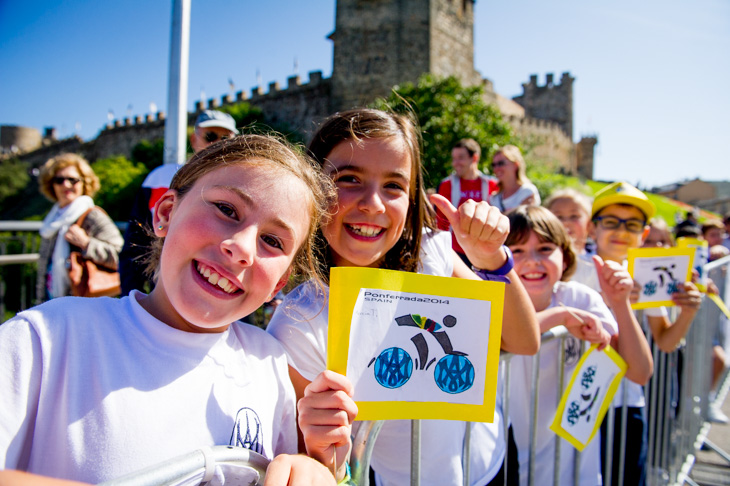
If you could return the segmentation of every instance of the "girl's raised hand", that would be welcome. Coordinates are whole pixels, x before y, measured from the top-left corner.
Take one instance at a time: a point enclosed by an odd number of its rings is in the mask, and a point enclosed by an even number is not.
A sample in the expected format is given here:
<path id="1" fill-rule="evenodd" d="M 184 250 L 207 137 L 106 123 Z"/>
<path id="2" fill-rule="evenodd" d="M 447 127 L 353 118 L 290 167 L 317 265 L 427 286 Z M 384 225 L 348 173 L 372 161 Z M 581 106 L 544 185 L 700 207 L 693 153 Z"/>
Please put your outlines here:
<path id="1" fill-rule="evenodd" d="M 351 428 L 358 411 L 357 407 L 352 399 L 354 389 L 350 381 L 343 375 L 326 369 L 316 377 L 304 390 L 304 395 L 297 404 L 299 428 L 302 432 L 308 454 L 332 470 L 339 481 L 345 476 L 345 464 L 349 456 L 351 445 Z"/>
<path id="2" fill-rule="evenodd" d="M 501 213 L 499 209 L 483 201 L 477 202 L 470 199 L 461 204 L 458 209 L 453 206 L 449 200 L 438 194 L 430 195 L 430 200 L 443 215 L 447 218 L 458 241 L 469 259 L 476 268 L 491 270 L 495 270 L 501 267 L 505 262 L 505 256 L 501 248 L 506 240 L 510 227 L 508 218 Z"/>
<path id="3" fill-rule="evenodd" d="M 564 306 L 565 312 L 563 325 L 567 328 L 569 332 L 579 339 L 587 341 L 593 344 L 599 343 L 598 350 L 603 350 L 610 342 L 611 338 L 610 334 L 606 331 L 598 317 L 592 313 L 576 308 Z"/>
<path id="4" fill-rule="evenodd" d="M 593 260 L 596 268 L 601 289 L 610 306 L 616 303 L 629 299 L 634 283 L 628 271 L 615 261 L 604 261 L 600 256 L 594 255 Z"/>

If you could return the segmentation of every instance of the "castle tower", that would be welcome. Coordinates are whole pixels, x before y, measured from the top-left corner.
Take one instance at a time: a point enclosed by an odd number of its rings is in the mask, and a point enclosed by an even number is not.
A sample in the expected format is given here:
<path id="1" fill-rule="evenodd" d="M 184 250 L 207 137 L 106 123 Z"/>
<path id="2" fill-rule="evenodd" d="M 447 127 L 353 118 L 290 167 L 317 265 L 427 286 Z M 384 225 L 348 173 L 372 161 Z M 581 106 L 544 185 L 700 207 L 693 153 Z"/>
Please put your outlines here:
<path id="1" fill-rule="evenodd" d="M 334 41 L 333 80 L 333 110 L 345 109 L 370 103 L 374 98 L 388 95 L 392 87 L 400 83 L 416 81 L 421 74 L 429 72 L 439 76 L 456 75 L 465 84 L 478 84 L 482 80 L 474 68 L 473 29 L 473 14 L 474 0 L 337 0 L 336 9 L 335 30 L 330 37 Z"/>
<path id="2" fill-rule="evenodd" d="M 553 121 L 559 124 L 571 141 L 573 136 L 573 94 L 572 85 L 575 79 L 567 71 L 561 75 L 560 84 L 554 84 L 553 74 L 547 74 L 545 86 L 537 86 L 537 75 L 531 75 L 529 83 L 523 83 L 523 94 L 512 99 L 524 107 L 526 115 L 534 118 Z"/>
<path id="3" fill-rule="evenodd" d="M 598 139 L 596 135 L 591 135 L 580 138 L 582 139 L 575 145 L 577 171 L 578 175 L 586 179 L 593 179 L 594 175 L 594 146 L 598 143 Z"/>

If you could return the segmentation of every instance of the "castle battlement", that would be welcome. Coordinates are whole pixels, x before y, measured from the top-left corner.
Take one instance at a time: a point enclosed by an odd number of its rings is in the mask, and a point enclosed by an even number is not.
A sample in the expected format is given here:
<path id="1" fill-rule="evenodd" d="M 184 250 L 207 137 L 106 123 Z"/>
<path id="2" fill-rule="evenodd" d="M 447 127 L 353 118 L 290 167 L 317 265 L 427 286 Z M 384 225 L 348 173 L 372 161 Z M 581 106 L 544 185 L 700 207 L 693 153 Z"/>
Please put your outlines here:
<path id="1" fill-rule="evenodd" d="M 253 86 L 249 92 L 242 90 L 232 94 L 224 94 L 219 98 L 210 98 L 206 100 L 200 100 L 195 103 L 195 111 L 189 114 L 189 124 L 192 124 L 199 113 L 207 109 L 217 109 L 223 106 L 244 102 L 248 102 L 255 106 L 263 104 L 270 100 L 277 99 L 283 96 L 296 96 L 309 95 L 313 90 L 317 90 L 329 82 L 329 78 L 323 78 L 321 70 L 308 72 L 309 82 L 303 84 L 299 75 L 288 76 L 286 87 L 282 88 L 278 81 L 270 82 L 266 93 L 262 86 Z M 110 132 L 131 127 L 141 128 L 148 126 L 157 128 L 165 119 L 165 112 L 160 112 L 116 119 L 106 125 L 102 132 Z"/>

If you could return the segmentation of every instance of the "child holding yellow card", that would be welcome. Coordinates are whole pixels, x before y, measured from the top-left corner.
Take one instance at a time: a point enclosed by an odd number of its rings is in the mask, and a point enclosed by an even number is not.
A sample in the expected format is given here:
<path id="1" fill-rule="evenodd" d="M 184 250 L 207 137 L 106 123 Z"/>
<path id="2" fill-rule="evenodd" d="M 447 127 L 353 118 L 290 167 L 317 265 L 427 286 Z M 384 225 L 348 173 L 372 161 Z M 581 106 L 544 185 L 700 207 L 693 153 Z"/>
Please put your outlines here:
<path id="1" fill-rule="evenodd" d="M 617 182 L 607 186 L 595 195 L 591 215 L 591 228 L 596 237 L 597 255 L 590 259 L 579 259 L 577 271 L 573 279 L 602 292 L 618 323 L 621 342 L 617 349 L 621 355 L 642 359 L 644 366 L 629 367 L 626 376 L 628 417 L 625 428 L 619 418 L 614 422 L 614 451 L 603 451 L 602 455 L 612 454 L 613 473 L 611 477 L 614 484 L 619 484 L 620 431 L 626 428 L 626 446 L 623 485 L 644 485 L 646 448 L 645 421 L 643 411 L 645 401 L 642 387 L 649 379 L 653 371 L 653 362 L 648 343 L 630 306 L 629 293 L 625 296 L 620 292 L 611 295 L 604 284 L 608 282 L 629 279 L 629 292 L 633 286 L 625 266 L 629 248 L 640 248 L 651 230 L 647 223 L 656 214 L 656 208 L 643 192 L 626 182 Z M 678 292 L 674 293 L 672 299 L 682 309 L 675 323 L 671 322 L 665 309 L 659 308 L 645 311 L 652 335 L 659 348 L 668 352 L 674 350 L 688 330 L 700 303 L 700 294 L 691 282 L 684 282 L 677 285 Z M 614 406 L 619 407 L 623 405 L 623 391 L 619 390 Z M 602 441 L 606 438 L 607 430 L 602 430 Z"/>
<path id="2" fill-rule="evenodd" d="M 450 277 L 512 281 L 506 287 L 501 348 L 520 354 L 534 354 L 539 346 L 539 334 L 535 315 L 528 297 L 514 271 L 511 254 L 503 244 L 509 231 L 508 219 L 486 202 L 466 201 L 457 210 L 444 198 L 434 194 L 431 200 L 448 219 L 462 248 L 476 268 L 477 274 L 467 267 L 452 249 L 450 234 L 436 231 L 433 211 L 428 203 L 423 185 L 419 133 L 409 117 L 370 109 L 359 109 L 333 115 L 322 125 L 310 144 L 310 153 L 334 180 L 338 190 L 338 200 L 321 232 L 320 248 L 330 267 L 339 266 L 374 267 Z M 305 386 L 326 368 L 328 312 L 327 297 L 308 282 L 289 293 L 272 318 L 268 330 L 282 342 L 289 356 L 290 372 L 298 397 L 302 397 Z M 466 426 L 455 416 L 453 421 L 422 421 L 421 483 L 435 485 L 463 485 L 462 452 Z M 504 436 L 501 401 L 498 397 L 493 423 L 476 423 L 472 431 L 471 484 L 503 484 L 505 471 L 504 462 L 507 440 Z M 410 474 L 410 422 L 401 420 L 386 422 L 375 445 L 372 464 L 381 485 L 408 485 Z M 316 404 L 304 397 L 299 404 L 300 417 L 313 415 L 328 404 Z M 348 452 L 348 444 L 343 444 L 336 452 L 337 460 Z M 305 428 L 301 430 L 306 439 L 310 431 Z"/>

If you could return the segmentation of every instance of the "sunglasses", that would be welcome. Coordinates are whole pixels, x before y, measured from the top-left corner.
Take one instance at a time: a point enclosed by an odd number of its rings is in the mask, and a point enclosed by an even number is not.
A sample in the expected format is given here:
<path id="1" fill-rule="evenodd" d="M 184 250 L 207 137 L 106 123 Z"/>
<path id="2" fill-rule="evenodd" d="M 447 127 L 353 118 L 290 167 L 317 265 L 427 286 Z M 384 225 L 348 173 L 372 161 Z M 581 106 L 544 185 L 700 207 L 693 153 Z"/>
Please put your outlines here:
<path id="1" fill-rule="evenodd" d="M 205 132 L 204 137 L 205 141 L 209 143 L 212 143 L 220 139 L 221 140 L 225 140 L 229 138 L 231 138 L 232 137 L 228 135 L 224 135 L 220 136 L 214 132 Z"/>
<path id="2" fill-rule="evenodd" d="M 503 160 L 498 160 L 500 161 L 495 161 L 492 163 L 492 167 L 500 167 L 505 166 L 509 163 L 507 161 Z"/>
<path id="3" fill-rule="evenodd" d="M 643 220 L 633 218 L 627 219 L 623 219 L 613 216 L 601 216 L 593 219 L 593 221 L 597 222 L 602 229 L 613 230 L 617 229 L 623 224 L 628 232 L 636 234 L 643 232 L 646 222 Z"/>
<path id="4" fill-rule="evenodd" d="M 59 177 L 57 176 L 52 178 L 52 182 L 57 185 L 63 185 L 67 181 L 73 186 L 80 182 L 80 178 L 66 177 Z"/>

